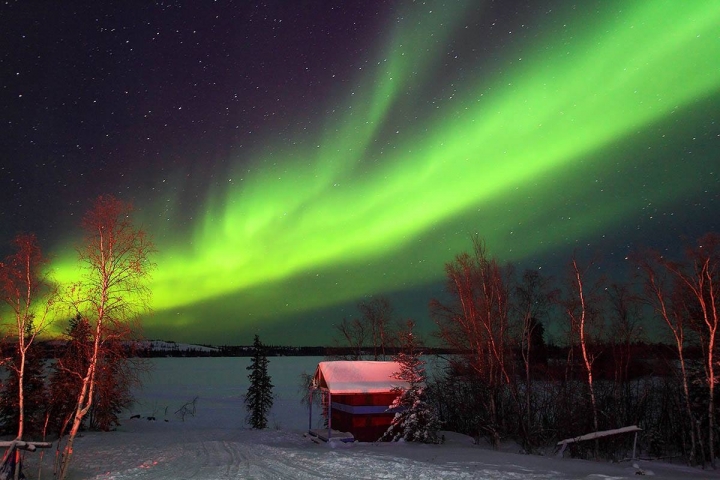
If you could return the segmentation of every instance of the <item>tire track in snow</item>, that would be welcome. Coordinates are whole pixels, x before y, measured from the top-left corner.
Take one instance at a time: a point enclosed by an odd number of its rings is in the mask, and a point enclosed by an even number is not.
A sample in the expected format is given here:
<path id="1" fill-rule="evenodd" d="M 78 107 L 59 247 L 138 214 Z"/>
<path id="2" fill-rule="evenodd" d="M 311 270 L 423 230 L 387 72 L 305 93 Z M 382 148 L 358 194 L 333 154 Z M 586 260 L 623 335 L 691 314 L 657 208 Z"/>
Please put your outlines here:
<path id="1" fill-rule="evenodd" d="M 255 445 L 249 448 L 247 444 L 238 443 L 234 445 L 242 450 L 248 461 L 249 467 L 250 478 L 261 480 L 272 479 L 284 479 L 307 480 L 329 478 L 318 474 L 316 470 L 306 468 L 300 463 L 286 452 L 280 449 L 264 445 Z"/>
<path id="2" fill-rule="evenodd" d="M 222 441 L 222 446 L 229 458 L 229 460 L 227 463 L 225 474 L 226 478 L 238 478 L 240 472 L 241 466 L 240 464 L 242 456 L 240 450 L 234 448 L 226 441 Z"/>

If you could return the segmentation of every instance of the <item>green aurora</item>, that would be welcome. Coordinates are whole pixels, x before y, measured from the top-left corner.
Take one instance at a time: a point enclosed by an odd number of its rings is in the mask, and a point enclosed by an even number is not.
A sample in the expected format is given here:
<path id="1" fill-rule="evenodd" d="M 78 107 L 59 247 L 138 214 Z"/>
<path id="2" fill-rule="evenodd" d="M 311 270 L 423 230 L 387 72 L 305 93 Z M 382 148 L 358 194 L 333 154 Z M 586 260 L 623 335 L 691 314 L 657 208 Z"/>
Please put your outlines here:
<path id="1" fill-rule="evenodd" d="M 167 212 L 168 196 L 136 205 L 141 223 L 155 236 L 158 252 L 152 283 L 154 315 L 144 321 L 147 336 L 208 343 L 249 343 L 253 332 L 266 333 L 268 342 L 296 344 L 329 343 L 333 323 L 355 314 L 354 303 L 373 294 L 398 294 L 398 315 L 425 315 L 430 297 L 406 292 L 430 292 L 443 281 L 443 264 L 468 247 L 473 232 L 485 238 L 493 256 L 529 266 L 544 254 L 596 247 L 606 234 L 638 223 L 649 207 L 662 211 L 699 192 L 712 167 L 698 155 L 694 169 L 680 159 L 693 127 L 706 123 L 720 90 L 720 3 L 713 0 L 685 2 L 652 0 L 639 2 L 603 2 L 601 12 L 567 11 L 565 21 L 538 26 L 534 38 L 505 44 L 490 65 L 473 65 L 464 58 L 475 46 L 456 47 L 458 58 L 448 55 L 447 43 L 467 41 L 466 11 L 460 2 L 446 12 L 410 11 L 390 27 L 379 54 L 365 65 L 347 92 L 329 92 L 328 108 L 317 112 L 324 127 L 255 149 L 253 159 L 239 158 L 224 187 L 214 189 L 198 210 L 204 213 L 189 226 L 180 212 Z M 60 282 L 77 278 L 73 254 L 60 254 L 53 271 Z"/>

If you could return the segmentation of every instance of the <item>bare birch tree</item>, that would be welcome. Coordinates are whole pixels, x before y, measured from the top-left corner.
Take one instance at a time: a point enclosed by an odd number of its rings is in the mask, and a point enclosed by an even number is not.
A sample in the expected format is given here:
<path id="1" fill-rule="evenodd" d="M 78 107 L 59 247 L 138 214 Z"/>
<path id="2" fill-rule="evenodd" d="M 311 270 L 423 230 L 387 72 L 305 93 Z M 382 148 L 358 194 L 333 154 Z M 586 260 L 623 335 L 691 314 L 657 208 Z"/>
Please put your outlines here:
<path id="1" fill-rule="evenodd" d="M 369 330 L 370 336 L 372 341 L 373 355 L 373 360 L 386 359 L 386 350 L 391 344 L 392 335 L 390 331 L 390 322 L 392 315 L 392 307 L 388 299 L 381 295 L 359 303 L 358 308 L 362 316 L 362 320 L 365 324 L 365 331 Z"/>
<path id="2" fill-rule="evenodd" d="M 336 339 L 335 341 L 339 347 L 341 342 L 345 342 L 350 349 L 351 353 L 346 359 L 351 360 L 362 360 L 363 349 L 367 336 L 366 325 L 358 318 L 349 319 L 344 318 L 341 323 L 334 325 L 341 338 L 340 340 Z"/>
<path id="3" fill-rule="evenodd" d="M 30 234 L 21 234 L 16 237 L 13 243 L 16 249 L 16 253 L 8 257 L 5 262 L 0 264 L 0 280 L 3 299 L 10 308 L 14 321 L 12 336 L 16 338 L 17 360 L 12 366 L 17 379 L 17 398 L 18 420 L 16 440 L 22 440 L 25 428 L 25 376 L 28 353 L 38 335 L 49 323 L 49 311 L 54 301 L 54 289 L 43 271 L 46 261 L 34 235 Z M 15 465 L 20 464 L 17 457 Z M 19 450 L 14 453 L 19 456 Z"/>
<path id="4" fill-rule="evenodd" d="M 614 406 L 613 411 L 606 411 L 605 416 L 613 419 L 613 426 L 619 427 L 632 424 L 637 422 L 633 407 L 640 399 L 637 392 L 633 392 L 630 380 L 634 344 L 642 339 L 643 331 L 641 323 L 640 300 L 628 284 L 613 283 L 605 289 L 607 304 L 607 345 L 611 353 L 611 362 L 613 369 L 613 379 L 611 395 Z"/>
<path id="5" fill-rule="evenodd" d="M 644 300 L 665 323 L 673 338 L 680 368 L 680 379 L 683 395 L 683 403 L 686 419 L 684 423 L 687 427 L 688 436 L 690 441 L 689 460 L 691 464 L 695 463 L 697 452 L 697 443 L 689 387 L 689 380 L 685 349 L 687 339 L 684 308 L 679 304 L 678 290 L 666 277 L 666 271 L 662 266 L 664 260 L 658 255 L 654 253 L 649 253 L 638 258 L 636 262 L 640 268 L 644 286 Z M 684 437 L 682 441 L 684 445 L 686 441 Z"/>
<path id="6" fill-rule="evenodd" d="M 591 408 L 594 432 L 599 430 L 599 416 L 595 388 L 593 367 L 594 357 L 590 350 L 590 325 L 593 320 L 594 312 L 591 307 L 592 302 L 590 292 L 586 285 L 586 279 L 587 271 L 592 263 L 583 270 L 574 255 L 570 263 L 570 291 L 562 303 L 571 327 L 571 332 L 576 338 L 580 349 Z M 594 455 L 597 459 L 599 453 L 599 445 L 596 439 L 594 451 Z"/>
<path id="7" fill-rule="evenodd" d="M 334 326 L 340 337 L 335 339 L 335 343 L 340 347 L 344 344 L 349 347 L 352 353 L 344 356 L 352 360 L 362 360 L 365 348 L 372 349 L 373 360 L 385 359 L 387 349 L 394 345 L 394 337 L 390 324 L 393 312 L 392 307 L 388 299 L 384 295 L 359 302 L 357 306 L 361 316 L 350 319 L 344 318 L 342 322 Z"/>
<path id="8" fill-rule="evenodd" d="M 542 325 L 539 321 L 546 317 L 552 306 L 556 302 L 559 291 L 553 288 L 549 279 L 543 276 L 536 270 L 527 270 L 523 275 L 521 281 L 515 288 L 515 298 L 514 307 L 518 318 L 520 351 L 523 363 L 525 379 L 524 404 L 524 420 L 522 424 L 525 448 L 532 448 L 532 439 L 536 437 L 534 430 L 533 405 L 534 401 L 532 370 L 538 352 L 534 352 L 534 346 L 538 343 L 537 339 L 539 333 L 542 340 Z"/>
<path id="9" fill-rule="evenodd" d="M 127 332 L 126 324 L 137 319 L 138 315 L 148 310 L 149 292 L 147 281 L 153 265 L 150 258 L 155 248 L 144 231 L 135 228 L 130 218 L 131 206 L 111 196 L 100 196 L 84 218 L 82 224 L 85 235 L 82 246 L 78 249 L 79 257 L 84 276 L 82 280 L 71 288 L 70 295 L 73 308 L 91 324 L 92 345 L 87 368 L 82 375 L 75 410 L 60 464 L 58 478 L 65 479 L 73 453 L 74 440 L 85 417 L 93 405 L 99 367 L 106 343 L 119 340 L 118 332 Z"/>
<path id="10" fill-rule="evenodd" d="M 614 378 L 615 384 L 624 384 L 629 379 L 631 358 L 631 347 L 633 343 L 642 340 L 643 331 L 640 321 L 641 315 L 639 310 L 640 300 L 631 290 L 628 285 L 613 283 L 606 290 L 609 309 L 609 325 L 610 331 L 608 337 L 609 343 L 613 347 L 614 365 Z"/>
<path id="11" fill-rule="evenodd" d="M 708 460 L 714 469 L 716 465 L 715 454 L 716 446 L 715 431 L 716 427 L 715 408 L 715 394 L 718 377 L 716 356 L 718 330 L 720 323 L 720 235 L 708 234 L 699 239 L 697 246 L 686 249 L 685 262 L 674 262 L 659 257 L 659 262 L 673 277 L 681 293 L 685 311 L 689 317 L 690 325 L 698 332 L 704 356 L 704 371 L 708 398 L 707 413 L 707 442 Z"/>
<path id="12" fill-rule="evenodd" d="M 483 241 L 474 236 L 472 254 L 463 253 L 457 256 L 453 262 L 446 264 L 447 290 L 453 299 L 448 305 L 433 299 L 430 304 L 431 313 L 439 328 L 439 335 L 448 347 L 463 353 L 463 364 L 459 367 L 467 369 L 483 382 L 487 394 L 484 400 L 488 419 L 484 428 L 494 447 L 499 444 L 502 418 L 499 399 L 503 386 L 511 384 L 507 354 L 509 345 L 508 330 L 509 304 L 509 290 L 506 276 L 495 260 L 488 258 Z"/>

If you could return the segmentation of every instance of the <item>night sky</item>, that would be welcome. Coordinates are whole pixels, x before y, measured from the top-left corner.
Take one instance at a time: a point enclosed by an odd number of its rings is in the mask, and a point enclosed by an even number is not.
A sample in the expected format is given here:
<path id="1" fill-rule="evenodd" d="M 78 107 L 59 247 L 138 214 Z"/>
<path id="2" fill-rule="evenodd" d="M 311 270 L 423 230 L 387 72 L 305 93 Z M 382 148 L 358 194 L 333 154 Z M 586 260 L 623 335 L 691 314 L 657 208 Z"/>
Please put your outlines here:
<path id="1" fill-rule="evenodd" d="M 135 205 L 135 221 L 152 235 L 158 249 L 152 283 L 154 315 L 144 320 L 146 337 L 221 344 L 250 344 L 255 332 L 268 344 L 331 344 L 334 323 L 357 314 L 356 303 L 373 295 L 388 295 L 399 318 L 412 317 L 429 332 L 428 300 L 442 295 L 444 264 L 470 247 L 473 233 L 485 238 L 490 255 L 523 267 L 561 273 L 573 253 L 598 255 L 605 271 L 621 271 L 627 255 L 647 245 L 677 255 L 684 243 L 710 231 L 720 231 L 720 2 L 713 0 L 582 1 L 342 1 L 298 0 L 253 2 L 206 1 L 102 2 L 9 1 L 0 5 L 0 157 L 0 252 L 19 231 L 36 232 L 60 282 L 77 278 L 76 243 L 80 219 L 98 194 L 112 194 Z"/>

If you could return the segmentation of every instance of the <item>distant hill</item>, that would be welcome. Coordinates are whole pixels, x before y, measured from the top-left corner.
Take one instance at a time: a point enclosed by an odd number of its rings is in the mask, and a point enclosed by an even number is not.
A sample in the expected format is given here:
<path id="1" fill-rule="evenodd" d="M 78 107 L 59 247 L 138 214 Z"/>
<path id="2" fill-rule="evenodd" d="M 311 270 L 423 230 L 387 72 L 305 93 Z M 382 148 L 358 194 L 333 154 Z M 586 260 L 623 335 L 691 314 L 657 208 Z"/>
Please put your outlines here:
<path id="1" fill-rule="evenodd" d="M 219 354 L 219 349 L 214 346 L 179 343 L 173 341 L 157 340 L 142 340 L 135 343 L 135 347 L 139 354 L 143 356 L 193 356 L 189 354 L 197 354 L 197 356 L 213 356 Z M 146 355 L 150 353 L 155 353 L 158 355 Z M 173 355 L 175 354 L 185 354 L 183 355 Z"/>

